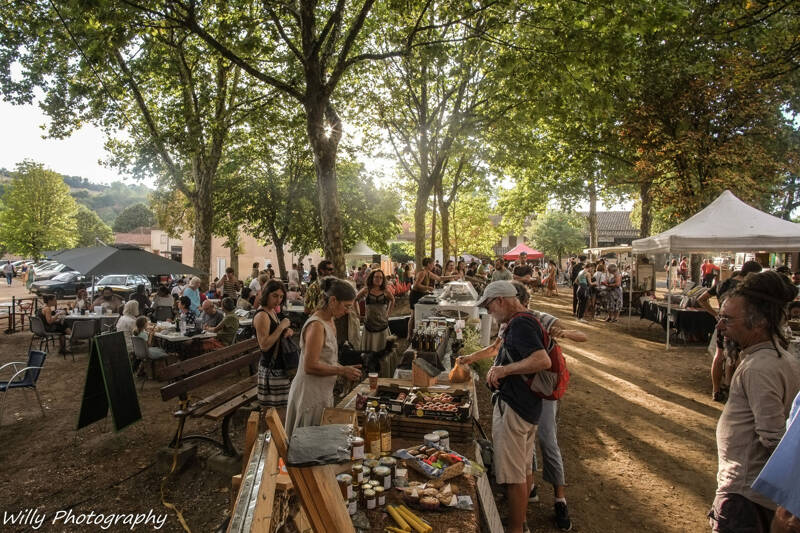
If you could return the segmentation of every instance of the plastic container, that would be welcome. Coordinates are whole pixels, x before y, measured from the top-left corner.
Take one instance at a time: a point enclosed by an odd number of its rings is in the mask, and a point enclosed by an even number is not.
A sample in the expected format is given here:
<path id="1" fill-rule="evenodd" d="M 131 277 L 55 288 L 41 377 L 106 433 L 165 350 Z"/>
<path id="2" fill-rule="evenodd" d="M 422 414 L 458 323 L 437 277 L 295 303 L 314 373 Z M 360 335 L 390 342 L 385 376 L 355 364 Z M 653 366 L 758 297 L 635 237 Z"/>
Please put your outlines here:
<path id="1" fill-rule="evenodd" d="M 429 433 L 424 436 L 424 442 L 425 446 L 430 447 L 437 447 L 440 443 L 440 436 L 435 433 Z"/>
<path id="2" fill-rule="evenodd" d="M 433 433 L 439 437 L 439 446 L 448 449 L 450 448 L 449 432 L 445 430 L 435 430 Z"/>

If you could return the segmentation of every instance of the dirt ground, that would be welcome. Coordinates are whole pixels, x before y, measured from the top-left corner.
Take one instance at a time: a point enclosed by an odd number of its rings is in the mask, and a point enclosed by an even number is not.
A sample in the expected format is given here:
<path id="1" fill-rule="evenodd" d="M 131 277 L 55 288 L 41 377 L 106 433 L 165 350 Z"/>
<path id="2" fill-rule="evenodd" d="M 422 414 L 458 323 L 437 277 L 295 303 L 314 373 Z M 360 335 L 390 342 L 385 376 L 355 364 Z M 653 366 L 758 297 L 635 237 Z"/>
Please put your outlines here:
<path id="1" fill-rule="evenodd" d="M 710 400 L 709 359 L 703 346 L 678 346 L 665 353 L 662 328 L 634 316 L 629 327 L 625 318 L 616 324 L 597 322 L 578 325 L 571 316 L 570 295 L 562 288 L 562 296 L 548 299 L 534 294 L 534 306 L 586 331 L 590 340 L 584 344 L 562 342 L 572 376 L 569 390 L 561 404 L 559 438 L 567 476 L 567 497 L 576 532 L 622 532 L 641 531 L 678 532 L 707 530 L 706 511 L 714 496 L 716 463 L 714 428 L 721 408 Z M 52 352 L 38 384 L 47 415 L 42 418 L 32 392 L 10 391 L 0 425 L 0 508 L 7 514 L 34 508 L 47 518 L 39 531 L 102 531 L 101 526 L 51 524 L 56 512 L 71 509 L 73 513 L 149 513 L 167 517 L 161 531 L 183 531 L 174 513 L 162 504 L 161 487 L 165 472 L 158 461 L 158 450 L 168 444 L 175 429 L 174 402 L 161 402 L 158 382 L 147 381 L 139 397 L 144 419 L 116 434 L 109 420 L 75 431 L 88 355 L 85 349 L 66 359 Z M 178 506 L 192 531 L 213 531 L 224 520 L 229 498 L 229 479 L 206 468 L 206 460 L 215 449 L 200 444 L 198 460 L 164 483 L 164 499 Z M 529 504 L 528 523 L 532 531 L 552 531 L 552 489 L 540 485 L 540 504 Z M 0 334 L 0 363 L 24 359 L 30 337 L 29 333 Z M 482 425 L 490 425 L 489 397 L 479 385 Z M 212 435 L 220 431 L 213 423 L 191 420 L 192 428 Z M 0 302 L 25 293 L 16 287 L 0 286 Z M 242 443 L 244 416 L 234 423 L 234 443 Z M 30 531 L 32 527 L 4 524 L 2 531 Z M 117 524 L 106 531 L 131 531 L 130 525 Z M 140 525 L 133 530 L 150 530 L 154 527 Z"/>

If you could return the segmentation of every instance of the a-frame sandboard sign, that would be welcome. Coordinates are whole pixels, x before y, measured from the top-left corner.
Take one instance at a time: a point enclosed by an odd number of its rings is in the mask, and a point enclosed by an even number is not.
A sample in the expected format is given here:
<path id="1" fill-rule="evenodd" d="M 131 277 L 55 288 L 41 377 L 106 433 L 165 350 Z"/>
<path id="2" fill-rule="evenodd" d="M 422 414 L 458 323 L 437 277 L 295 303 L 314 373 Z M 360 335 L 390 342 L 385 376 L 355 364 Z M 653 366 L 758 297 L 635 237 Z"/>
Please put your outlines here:
<path id="1" fill-rule="evenodd" d="M 128 351 L 123 332 L 115 332 L 92 337 L 89 361 L 77 429 L 81 428 L 105 418 L 110 407 L 115 431 L 119 431 L 142 418 Z"/>

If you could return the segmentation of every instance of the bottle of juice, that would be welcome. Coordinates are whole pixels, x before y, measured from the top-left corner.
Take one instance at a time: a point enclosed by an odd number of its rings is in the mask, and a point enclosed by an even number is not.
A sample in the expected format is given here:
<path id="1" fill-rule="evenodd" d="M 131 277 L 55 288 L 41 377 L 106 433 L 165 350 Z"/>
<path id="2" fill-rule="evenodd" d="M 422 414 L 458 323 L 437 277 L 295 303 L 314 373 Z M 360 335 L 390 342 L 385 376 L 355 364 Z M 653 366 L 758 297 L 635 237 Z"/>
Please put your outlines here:
<path id="1" fill-rule="evenodd" d="M 379 420 L 379 424 L 381 439 L 381 455 L 386 456 L 391 455 L 392 451 L 391 424 L 389 414 L 385 404 L 380 404 Z"/>
<path id="2" fill-rule="evenodd" d="M 369 407 L 365 427 L 366 452 L 375 455 L 376 457 L 380 455 L 381 451 L 381 435 L 379 419 L 374 407 Z"/>

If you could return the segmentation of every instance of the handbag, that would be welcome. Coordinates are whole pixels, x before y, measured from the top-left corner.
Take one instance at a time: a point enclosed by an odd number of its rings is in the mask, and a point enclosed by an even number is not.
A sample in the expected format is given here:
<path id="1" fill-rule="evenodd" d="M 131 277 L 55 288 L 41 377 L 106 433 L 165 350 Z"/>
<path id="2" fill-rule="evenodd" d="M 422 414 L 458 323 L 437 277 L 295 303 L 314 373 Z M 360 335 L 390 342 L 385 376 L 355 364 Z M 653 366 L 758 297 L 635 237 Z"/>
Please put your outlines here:
<path id="1" fill-rule="evenodd" d="M 300 349 L 295 340 L 291 337 L 282 336 L 280 340 L 280 355 L 283 359 L 284 369 L 288 372 L 295 372 L 299 365 L 300 353 Z"/>

